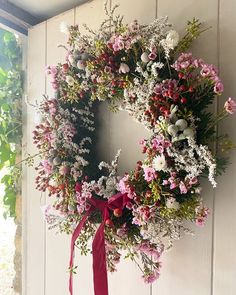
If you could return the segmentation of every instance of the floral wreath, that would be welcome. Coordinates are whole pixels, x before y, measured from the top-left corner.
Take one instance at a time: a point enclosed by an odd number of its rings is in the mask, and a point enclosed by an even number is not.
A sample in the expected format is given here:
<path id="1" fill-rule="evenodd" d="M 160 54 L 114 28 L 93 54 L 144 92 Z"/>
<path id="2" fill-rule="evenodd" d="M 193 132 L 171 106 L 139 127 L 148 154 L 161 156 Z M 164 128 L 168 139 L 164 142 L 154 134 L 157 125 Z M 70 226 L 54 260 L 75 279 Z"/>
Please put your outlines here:
<path id="1" fill-rule="evenodd" d="M 52 86 L 55 90 L 55 97 L 51 99 L 45 97 L 39 107 L 43 121 L 34 130 L 34 141 L 42 158 L 38 166 L 37 187 L 40 191 L 48 191 L 55 201 L 53 206 L 47 206 L 44 211 L 45 217 L 51 228 L 57 228 L 62 232 L 72 233 L 70 271 L 74 273 L 73 259 L 75 243 L 83 255 L 88 253 L 88 240 L 93 237 L 94 280 L 95 294 L 108 294 L 106 270 L 115 271 L 123 250 L 127 250 L 127 256 L 139 265 L 145 282 L 152 283 L 159 277 L 161 265 L 160 258 L 164 250 L 171 248 L 173 241 L 180 238 L 182 232 L 191 232 L 185 225 L 187 221 L 195 222 L 198 226 L 203 226 L 210 210 L 202 204 L 200 177 L 207 176 L 212 185 L 216 186 L 216 176 L 225 170 L 226 158 L 220 158 L 216 152 L 220 148 L 224 151 L 234 147 L 227 135 L 218 135 L 216 131 L 217 122 L 236 111 L 236 103 L 231 97 L 226 101 L 222 112 L 216 116 L 207 109 L 215 97 L 222 94 L 223 86 L 215 66 L 208 64 L 201 59 L 193 57 L 191 53 L 185 53 L 191 44 L 203 31 L 198 19 L 188 23 L 185 36 L 181 38 L 168 22 L 167 18 L 155 19 L 150 25 L 140 25 L 137 20 L 128 25 L 123 23 L 122 17 L 114 14 L 116 6 L 110 10 L 104 7 L 108 17 L 96 33 L 88 28 L 88 35 L 81 35 L 78 26 L 61 25 L 61 30 L 69 36 L 65 63 L 47 67 L 47 71 L 52 77 Z M 98 165 L 100 172 L 95 168 L 96 146 L 92 141 L 95 136 L 96 106 L 100 101 L 108 101 L 112 110 L 125 110 L 136 120 L 152 132 L 150 138 L 141 140 L 140 144 L 145 158 L 138 162 L 134 170 L 122 176 L 117 175 L 119 152 L 110 164 L 102 162 Z M 217 149 L 209 148 L 217 142 Z M 70 291 L 72 295 L 72 276 L 70 282 Z"/>

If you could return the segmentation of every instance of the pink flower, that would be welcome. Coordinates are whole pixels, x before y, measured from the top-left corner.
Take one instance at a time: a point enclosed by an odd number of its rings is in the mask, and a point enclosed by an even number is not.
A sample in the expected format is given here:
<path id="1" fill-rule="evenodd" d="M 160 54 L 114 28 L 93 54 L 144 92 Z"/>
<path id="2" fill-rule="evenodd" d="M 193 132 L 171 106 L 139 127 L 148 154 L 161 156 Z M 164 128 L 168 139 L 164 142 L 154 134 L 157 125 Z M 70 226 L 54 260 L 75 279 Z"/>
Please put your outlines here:
<path id="1" fill-rule="evenodd" d="M 64 165 L 64 164 L 60 166 L 59 170 L 59 174 L 61 175 L 65 175 L 69 173 L 70 172 L 70 168 L 66 165 Z"/>
<path id="2" fill-rule="evenodd" d="M 124 223 L 121 228 L 117 229 L 117 235 L 121 237 L 123 237 L 127 235 L 128 231 L 126 223 Z"/>
<path id="3" fill-rule="evenodd" d="M 154 282 L 158 279 L 160 275 L 160 271 L 159 269 L 155 269 L 155 270 L 147 275 L 143 275 L 144 282 L 150 284 Z"/>
<path id="4" fill-rule="evenodd" d="M 205 77 L 210 76 L 211 72 L 211 69 L 209 65 L 205 64 L 202 68 L 202 69 L 200 73 L 203 77 Z"/>
<path id="5" fill-rule="evenodd" d="M 198 183 L 198 181 L 197 177 L 191 177 L 189 180 L 189 185 L 193 185 Z"/>
<path id="6" fill-rule="evenodd" d="M 57 82 L 52 82 L 51 84 L 53 89 L 56 90 L 57 90 L 59 86 Z"/>
<path id="7" fill-rule="evenodd" d="M 151 52 L 148 56 L 149 59 L 151 60 L 155 60 L 157 56 L 158 55 L 154 52 Z"/>
<path id="8" fill-rule="evenodd" d="M 41 162 L 41 166 L 42 165 L 44 170 L 47 175 L 51 174 L 53 172 L 53 168 L 51 164 L 50 164 L 48 160 L 42 160 Z"/>
<path id="9" fill-rule="evenodd" d="M 133 199 L 136 195 L 134 188 L 131 184 L 130 186 L 129 180 L 129 176 L 128 174 L 124 174 L 126 175 L 122 178 L 120 180 L 118 184 L 119 189 L 122 194 L 128 193 L 127 194 L 130 199 Z"/>
<path id="10" fill-rule="evenodd" d="M 214 87 L 214 92 L 218 94 L 220 94 L 224 91 L 224 87 L 222 82 L 221 81 L 217 81 Z"/>
<path id="11" fill-rule="evenodd" d="M 201 217 L 200 217 L 195 220 L 197 221 L 195 221 L 197 226 L 199 227 L 203 227 L 205 224 L 205 218 Z"/>
<path id="12" fill-rule="evenodd" d="M 195 222 L 197 226 L 202 227 L 204 226 L 207 218 L 210 212 L 209 208 L 205 207 L 200 205 L 200 206 L 197 207 L 195 211 L 196 213 L 196 218 Z"/>
<path id="13" fill-rule="evenodd" d="M 236 101 L 230 97 L 229 97 L 227 101 L 225 102 L 224 107 L 225 111 L 229 113 L 230 114 L 232 114 L 236 112 Z"/>
<path id="14" fill-rule="evenodd" d="M 179 185 L 179 187 L 181 194 L 186 194 L 187 193 L 187 189 L 184 183 L 184 182 L 181 181 Z"/>
<path id="15" fill-rule="evenodd" d="M 159 250 L 158 250 L 148 242 L 142 242 L 137 248 L 137 250 L 147 255 L 152 256 L 152 260 L 155 262 L 158 262 L 160 257 L 163 252 L 164 248 L 164 246 Z"/>
<path id="16" fill-rule="evenodd" d="M 144 177 L 147 182 L 151 182 L 152 180 L 156 178 L 155 169 L 151 167 L 143 166 L 144 176 Z"/>

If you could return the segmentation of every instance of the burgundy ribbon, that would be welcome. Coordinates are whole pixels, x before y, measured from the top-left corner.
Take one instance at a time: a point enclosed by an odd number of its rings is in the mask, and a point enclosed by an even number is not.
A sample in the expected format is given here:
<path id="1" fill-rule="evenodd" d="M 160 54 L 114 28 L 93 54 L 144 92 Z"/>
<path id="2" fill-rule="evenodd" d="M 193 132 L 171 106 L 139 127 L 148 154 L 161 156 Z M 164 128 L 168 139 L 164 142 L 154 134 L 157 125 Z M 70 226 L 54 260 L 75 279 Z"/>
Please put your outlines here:
<path id="1" fill-rule="evenodd" d="M 127 194 L 117 193 L 119 194 L 114 195 L 106 201 L 101 200 L 93 198 L 91 200 L 91 206 L 82 219 L 78 225 L 73 233 L 71 241 L 71 251 L 69 267 L 70 267 L 69 290 L 71 295 L 73 295 L 73 272 L 72 272 L 74 261 L 74 253 L 75 243 L 81 232 L 89 216 L 95 209 L 99 209 L 102 213 L 102 221 L 94 237 L 92 245 L 93 265 L 94 295 L 108 295 L 108 288 L 107 271 L 106 262 L 105 239 L 104 232 L 106 220 L 110 218 L 110 214 L 109 210 L 113 210 L 117 208 L 124 209 L 129 199 Z"/>

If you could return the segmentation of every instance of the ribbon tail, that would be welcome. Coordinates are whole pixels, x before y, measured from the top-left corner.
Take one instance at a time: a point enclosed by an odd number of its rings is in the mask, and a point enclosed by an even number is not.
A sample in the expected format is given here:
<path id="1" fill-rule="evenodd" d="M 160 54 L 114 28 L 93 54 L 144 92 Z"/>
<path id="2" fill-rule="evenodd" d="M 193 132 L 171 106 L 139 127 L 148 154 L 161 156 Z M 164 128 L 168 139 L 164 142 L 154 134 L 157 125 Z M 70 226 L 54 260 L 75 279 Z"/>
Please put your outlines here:
<path id="1" fill-rule="evenodd" d="M 105 244 L 104 229 L 105 225 L 103 220 L 103 222 L 99 227 L 94 238 L 92 246 L 93 260 L 93 265 L 94 287 L 94 294 L 97 295 L 108 295 L 108 283 L 107 274 L 106 257 Z"/>
<path id="2" fill-rule="evenodd" d="M 73 273 L 74 257 L 74 253 L 75 243 L 80 234 L 82 229 L 84 226 L 87 219 L 91 212 L 91 210 L 88 210 L 82 219 L 77 226 L 73 233 L 71 240 L 71 248 L 70 259 L 69 266 L 70 270 L 69 285 L 69 290 L 71 295 L 73 295 Z"/>

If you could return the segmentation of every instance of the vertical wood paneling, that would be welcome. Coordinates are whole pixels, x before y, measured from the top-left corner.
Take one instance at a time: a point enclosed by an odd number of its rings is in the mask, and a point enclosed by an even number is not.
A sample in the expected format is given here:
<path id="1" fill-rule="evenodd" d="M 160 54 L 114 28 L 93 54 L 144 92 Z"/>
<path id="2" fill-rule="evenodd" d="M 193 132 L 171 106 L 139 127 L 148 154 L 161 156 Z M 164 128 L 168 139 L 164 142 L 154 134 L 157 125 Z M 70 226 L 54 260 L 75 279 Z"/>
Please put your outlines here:
<path id="1" fill-rule="evenodd" d="M 223 176 L 219 177 L 216 193 L 215 218 L 215 239 L 214 274 L 214 284 L 213 295 L 221 295 L 223 294 L 232 295 L 236 293 L 236 261 L 235 246 L 236 240 L 235 236 L 236 230 L 236 221 L 235 217 L 236 207 L 236 189 L 235 185 L 236 165 L 236 155 L 235 150 L 229 154 L 231 163 L 226 172 Z M 236 2 L 232 0 L 230 1 L 221 1 L 220 2 L 219 10 L 220 52 L 220 70 L 225 88 L 225 92 L 223 97 L 219 99 L 219 109 L 223 108 L 224 101 L 229 96 L 236 97 L 236 71 L 235 73 L 236 61 L 235 57 L 236 45 L 235 37 L 236 35 Z M 235 144 L 236 142 L 236 118 L 235 115 L 229 118 L 222 124 L 220 124 L 219 133 L 221 134 L 228 133 L 231 137 Z"/>
<path id="2" fill-rule="evenodd" d="M 27 220 L 24 230 L 27 236 L 25 243 L 26 247 L 25 252 L 26 259 L 25 274 L 25 291 L 27 295 L 45 295 L 44 291 L 45 285 L 44 279 L 45 269 L 45 228 L 41 210 L 40 209 L 44 201 L 39 192 L 35 188 L 35 179 L 36 175 L 35 171 L 31 166 L 27 170 L 27 181 L 25 191 L 27 195 L 23 196 L 25 205 Z M 26 147 L 27 153 L 33 155 L 37 152 L 35 146 L 32 145 L 32 133 L 35 123 L 35 109 L 30 104 L 36 105 L 36 99 L 38 102 L 45 91 L 45 78 L 44 74 L 45 62 L 45 51 L 46 27 L 44 22 L 30 30 L 28 40 L 29 44 L 28 51 L 28 93 L 27 91 L 28 101 L 26 117 L 27 126 L 24 131 L 26 140 Z"/>
<path id="3" fill-rule="evenodd" d="M 196 233 L 195 237 L 186 236 L 181 240 L 176 242 L 173 250 L 165 254 L 163 261 L 163 266 L 162 273 L 160 278 L 153 287 L 153 294 L 172 295 L 174 290 L 175 294 L 188 295 L 193 295 L 198 294 L 207 295 L 211 294 L 211 272 L 212 262 L 211 258 L 212 248 L 212 216 L 214 215 L 213 208 L 213 191 L 209 183 L 203 182 L 203 195 L 204 201 L 212 211 L 212 213 L 205 227 L 199 230 L 194 226 L 191 227 Z M 212 26 L 212 28 L 200 36 L 191 49 L 195 56 L 201 57 L 210 63 L 217 64 L 217 0 L 206 1 L 202 0 L 197 1 L 191 0 L 172 1 L 170 0 L 158 0 L 158 17 L 168 15 L 170 22 L 174 24 L 174 28 L 183 34 L 186 23 L 194 17 L 198 18 L 202 21 L 206 27 Z"/>
<path id="4" fill-rule="evenodd" d="M 70 236 L 65 234 L 56 234 L 55 231 L 47 230 L 46 233 L 46 276 L 45 274 L 46 282 L 46 295 L 56 294 L 60 295 L 68 293 L 68 268 L 70 245 Z M 68 25 L 73 25 L 75 12 L 74 9 L 59 15 L 47 21 L 46 55 L 46 59 L 47 65 L 55 65 L 59 62 L 64 62 L 65 60 L 66 52 L 64 48 L 57 46 L 62 45 L 66 45 L 67 37 L 65 34 L 60 31 L 60 25 L 63 21 Z M 51 78 L 49 75 L 47 78 L 47 86 L 46 93 L 49 97 L 53 97 L 54 92 L 51 86 Z M 51 201 L 47 198 L 47 204 Z"/>

